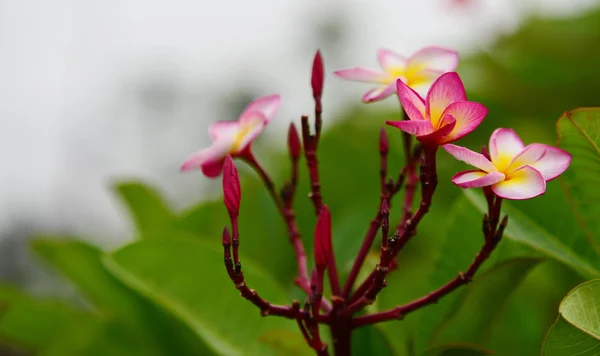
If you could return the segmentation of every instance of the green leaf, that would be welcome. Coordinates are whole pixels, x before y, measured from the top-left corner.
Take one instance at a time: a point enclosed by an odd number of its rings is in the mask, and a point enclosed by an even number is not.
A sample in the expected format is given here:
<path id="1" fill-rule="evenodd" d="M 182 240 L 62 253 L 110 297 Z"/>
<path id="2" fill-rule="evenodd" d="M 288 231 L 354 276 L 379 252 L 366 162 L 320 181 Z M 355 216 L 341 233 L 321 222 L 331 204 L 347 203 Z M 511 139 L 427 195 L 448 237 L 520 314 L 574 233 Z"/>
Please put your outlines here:
<path id="1" fill-rule="evenodd" d="M 369 355 L 367 354 L 376 355 L 397 355 L 393 347 L 386 336 L 378 326 L 367 326 L 356 329 L 352 332 L 351 339 L 352 354 L 357 355 Z"/>
<path id="2" fill-rule="evenodd" d="M 135 223 L 140 238 L 149 238 L 164 237 L 166 232 L 173 223 L 173 215 L 167 204 L 157 191 L 139 182 L 130 181 L 132 182 L 125 182 L 117 183 L 114 188 L 128 209 Z"/>
<path id="3" fill-rule="evenodd" d="M 464 342 L 483 343 L 491 336 L 493 324 L 502 311 L 502 307 L 527 275 L 541 260 L 536 258 L 518 258 L 501 263 L 479 275 L 475 276 L 474 281 L 463 291 L 462 296 L 457 302 L 457 304 L 445 318 L 444 322 L 437 332 L 435 339 L 437 343 L 456 342 Z"/>
<path id="4" fill-rule="evenodd" d="M 600 279 L 589 281 L 578 286 L 569 293 L 561 303 L 559 308 L 559 312 L 563 317 L 567 321 L 584 332 L 600 340 Z"/>
<path id="5" fill-rule="evenodd" d="M 452 344 L 440 345 L 427 350 L 421 356 L 476 356 L 492 354 L 494 353 L 480 346 L 463 343 Z"/>
<path id="6" fill-rule="evenodd" d="M 597 203 L 600 199 L 600 189 L 596 189 L 600 182 L 600 108 L 585 108 L 566 112 L 559 120 L 557 124 L 557 130 L 559 138 L 559 146 L 572 154 L 572 161 L 570 167 L 561 177 L 562 185 L 569 197 L 569 201 L 575 217 L 596 254 L 600 254 L 600 207 Z"/>
<path id="7" fill-rule="evenodd" d="M 253 354 L 269 355 L 273 352 L 268 346 L 260 342 L 260 336 L 274 330 L 284 330 L 297 331 L 295 322 L 274 317 L 262 318 L 256 307 L 238 295 L 223 266 L 223 256 L 222 247 L 202 240 L 194 239 L 159 239 L 139 241 L 123 248 L 106 257 L 105 265 L 125 283 L 159 305 L 184 322 L 217 353 L 230 355 Z M 262 297 L 276 304 L 286 303 L 284 294 L 265 272 L 254 266 L 251 260 L 242 257 L 243 270 L 249 286 L 256 289 Z"/>
<path id="8" fill-rule="evenodd" d="M 110 330 L 121 328 L 119 335 L 127 335 L 133 343 L 138 342 L 160 349 L 166 352 L 171 351 L 183 355 L 193 354 L 196 350 L 205 350 L 206 346 L 184 324 L 166 314 L 159 308 L 140 296 L 107 271 L 101 260 L 105 254 L 98 248 L 77 240 L 56 237 L 51 239 L 38 239 L 33 242 L 33 250 L 49 262 L 77 286 L 84 296 L 88 298 L 102 315 L 107 315 L 116 320 Z"/>
<path id="9" fill-rule="evenodd" d="M 272 330 L 267 332 L 259 337 L 259 341 L 270 347 L 278 355 L 303 356 L 314 355 L 314 351 L 306 347 L 306 341 L 300 332 L 285 329 L 283 330 Z"/>
<path id="10" fill-rule="evenodd" d="M 75 323 L 85 322 L 86 316 L 83 312 L 75 310 L 69 306 L 61 302 L 48 300 L 40 301 L 28 299 L 25 300 L 13 301 L 5 311 L 0 319 L 0 335 L 5 338 L 25 347 L 29 349 L 38 350 L 48 346 L 59 337 Z"/>
<path id="11" fill-rule="evenodd" d="M 597 356 L 600 349 L 600 340 L 592 337 L 588 334 L 575 327 L 568 322 L 561 316 L 559 316 L 547 335 L 543 345 L 541 355 L 544 356 Z"/>
<path id="12" fill-rule="evenodd" d="M 553 235 L 521 212 L 506 202 L 503 202 L 503 212 L 509 216 L 509 223 L 504 235 L 507 238 L 519 242 L 536 250 L 572 268 L 583 276 L 590 277 L 600 276 L 600 270 L 593 264 L 574 252 L 574 250 L 563 243 L 560 239 Z M 483 212 L 487 212 L 487 207 L 484 197 L 470 190 L 465 190 L 464 193 L 477 209 Z"/>

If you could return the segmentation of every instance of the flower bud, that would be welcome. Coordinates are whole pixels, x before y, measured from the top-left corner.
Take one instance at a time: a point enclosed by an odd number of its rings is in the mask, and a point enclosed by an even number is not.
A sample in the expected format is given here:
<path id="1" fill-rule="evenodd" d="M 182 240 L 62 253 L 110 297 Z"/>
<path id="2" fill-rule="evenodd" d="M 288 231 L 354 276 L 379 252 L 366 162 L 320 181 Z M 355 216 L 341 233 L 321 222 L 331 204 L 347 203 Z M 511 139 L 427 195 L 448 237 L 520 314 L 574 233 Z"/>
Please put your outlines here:
<path id="1" fill-rule="evenodd" d="M 239 178 L 237 170 L 232 158 L 228 155 L 225 159 L 223 171 L 223 178 L 222 183 L 224 195 L 224 203 L 227 209 L 229 216 L 233 218 L 238 216 L 241 198 L 241 192 Z"/>
<path id="2" fill-rule="evenodd" d="M 389 143 L 387 134 L 386 130 L 382 127 L 380 130 L 379 141 L 379 150 L 381 154 L 387 154 L 389 149 Z"/>
<path id="3" fill-rule="evenodd" d="M 288 134 L 288 145 L 289 153 L 291 157 L 294 161 L 298 160 L 299 157 L 301 152 L 301 145 L 299 135 L 297 130 L 294 124 L 292 122 L 289 127 Z"/>
<path id="4" fill-rule="evenodd" d="M 330 212 L 327 206 L 324 204 L 319 213 L 315 229 L 314 253 L 316 269 L 320 274 L 326 269 L 332 254 L 331 227 L 331 217 Z"/>
<path id="5" fill-rule="evenodd" d="M 324 72 L 323 63 L 320 51 L 317 51 L 314 58 L 313 63 L 311 80 L 311 84 L 313 93 L 314 100 L 320 100 L 322 95 L 323 86 L 324 80 Z"/>

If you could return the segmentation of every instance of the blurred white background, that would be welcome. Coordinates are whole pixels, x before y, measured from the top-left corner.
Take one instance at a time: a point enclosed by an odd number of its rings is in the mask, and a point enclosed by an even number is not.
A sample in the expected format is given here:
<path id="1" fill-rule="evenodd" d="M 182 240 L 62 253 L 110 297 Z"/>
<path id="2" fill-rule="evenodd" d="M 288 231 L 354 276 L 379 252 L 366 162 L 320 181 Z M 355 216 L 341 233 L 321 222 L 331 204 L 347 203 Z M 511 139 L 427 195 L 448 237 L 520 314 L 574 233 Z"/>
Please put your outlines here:
<path id="1" fill-rule="evenodd" d="M 327 72 L 325 99 L 327 114 L 335 113 L 345 103 L 356 104 L 367 86 L 340 81 L 329 74 L 335 69 L 356 65 L 375 66 L 375 50 L 382 46 L 408 55 L 423 46 L 440 45 L 458 48 L 463 54 L 482 49 L 499 33 L 509 33 L 526 17 L 539 13 L 563 15 L 577 12 L 598 2 L 590 0 L 353 0 L 222 0 L 218 1 L 196 0 L 162 1 L 156 0 L 53 0 L 0 0 L 0 231 L 0 268 L 7 269 L 19 264 L 12 252 L 31 232 L 73 233 L 111 247 L 131 235 L 131 224 L 109 186 L 116 179 L 139 178 L 158 186 L 178 210 L 208 195 L 207 188 L 219 184 L 198 174 L 180 174 L 177 168 L 190 153 L 208 144 L 207 125 L 217 119 L 235 119 L 240 108 L 252 98 L 276 92 L 283 95 L 283 108 L 261 140 L 277 139 L 290 121 L 312 110 L 309 82 L 310 65 L 315 49 L 322 48 Z M 396 105 L 393 99 L 377 105 Z"/>

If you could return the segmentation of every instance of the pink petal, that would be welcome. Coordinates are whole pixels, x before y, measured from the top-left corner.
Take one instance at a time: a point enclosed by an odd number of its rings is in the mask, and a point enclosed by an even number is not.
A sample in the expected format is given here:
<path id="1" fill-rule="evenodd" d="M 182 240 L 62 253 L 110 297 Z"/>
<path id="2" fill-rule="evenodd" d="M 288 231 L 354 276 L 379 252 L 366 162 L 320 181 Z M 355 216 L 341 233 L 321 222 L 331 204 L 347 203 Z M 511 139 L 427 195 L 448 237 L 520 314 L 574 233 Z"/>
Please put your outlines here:
<path id="1" fill-rule="evenodd" d="M 407 63 L 407 59 L 404 57 L 394 52 L 387 49 L 379 49 L 377 54 L 378 60 L 382 68 L 386 71 L 390 71 L 394 70 L 399 71 L 404 71 L 406 67 Z"/>
<path id="2" fill-rule="evenodd" d="M 375 83 L 384 84 L 389 84 L 390 80 L 391 79 L 387 73 L 376 70 L 360 67 L 356 67 L 354 68 L 346 69 L 335 71 L 334 74 L 339 77 L 345 79 L 363 82 Z"/>
<path id="3" fill-rule="evenodd" d="M 401 104 L 403 108 L 406 112 L 410 120 L 425 120 L 425 103 L 423 99 L 411 88 L 405 84 L 402 80 L 398 79 L 396 82 L 397 91 Z"/>
<path id="4" fill-rule="evenodd" d="M 508 168 L 512 159 L 522 152 L 525 146 L 513 129 L 499 128 L 494 131 L 490 137 L 489 148 L 491 160 L 498 169 L 501 170 Z"/>
<path id="5" fill-rule="evenodd" d="M 460 172 L 453 176 L 452 180 L 454 184 L 462 188 L 475 188 L 489 186 L 501 182 L 505 179 L 505 175 L 499 172 L 495 172 L 487 173 L 481 171 L 474 170 L 468 171 Z"/>
<path id="6" fill-rule="evenodd" d="M 509 167 L 509 171 L 518 169 L 524 165 L 528 165 L 540 172 L 546 181 L 553 179 L 563 173 L 568 167 L 571 161 L 571 155 L 567 152 L 561 149 L 548 145 L 535 143 L 530 145 L 529 145 L 518 155 L 514 158 Z"/>
<path id="7" fill-rule="evenodd" d="M 433 46 L 431 47 L 427 47 L 420 50 L 411 56 L 408 60 L 408 66 L 413 68 L 432 69 L 444 72 L 450 72 L 455 70 L 458 64 L 459 58 L 458 52 L 449 49 Z"/>
<path id="8" fill-rule="evenodd" d="M 454 129 L 456 124 L 456 120 L 450 115 L 446 115 L 441 123 L 439 128 L 431 133 L 427 134 L 423 136 L 417 136 L 417 139 L 423 143 L 428 144 L 433 144 L 440 145 L 446 141 L 446 136 L 450 134 Z"/>
<path id="9" fill-rule="evenodd" d="M 209 134 L 212 140 L 214 141 L 228 137 L 233 137 L 237 134 L 239 124 L 238 121 L 218 121 L 210 125 L 209 130 Z"/>
<path id="10" fill-rule="evenodd" d="M 235 137 L 235 141 L 231 149 L 232 153 L 238 153 L 244 150 L 262 131 L 266 125 L 268 121 L 266 121 L 264 116 L 259 112 L 253 111 L 255 112 L 248 112 L 245 114 L 244 121 L 240 120 L 240 124 L 237 133 Z"/>
<path id="11" fill-rule="evenodd" d="M 200 168 L 208 177 L 215 177 L 219 175 L 222 169 L 223 162 L 226 155 L 231 147 L 231 142 L 219 141 L 210 146 L 199 151 L 190 156 L 183 164 L 180 169 L 183 172 L 185 172 Z"/>
<path id="12" fill-rule="evenodd" d="M 419 136 L 426 135 L 432 133 L 434 129 L 429 121 L 425 120 L 405 120 L 401 121 L 386 121 L 386 124 L 393 126 L 399 129 L 412 135 Z"/>
<path id="13" fill-rule="evenodd" d="M 214 178 L 218 177 L 221 173 L 223 169 L 225 159 L 222 159 L 218 161 L 214 161 L 203 163 L 200 167 L 204 175 L 210 178 Z"/>
<path id="14" fill-rule="evenodd" d="M 529 199 L 540 195 L 544 193 L 546 189 L 546 182 L 540 172 L 529 166 L 525 166 L 520 169 L 509 174 L 505 180 L 492 186 L 492 189 L 495 194 L 503 198 L 516 200 Z"/>
<path id="15" fill-rule="evenodd" d="M 486 172 L 492 172 L 496 171 L 496 170 L 492 163 L 483 155 L 470 150 L 464 147 L 459 146 L 451 144 L 447 144 L 442 146 L 448 153 L 458 160 L 462 161 L 477 168 Z"/>
<path id="16" fill-rule="evenodd" d="M 379 101 L 384 99 L 392 95 L 395 91 L 396 85 L 392 82 L 391 84 L 369 90 L 362 98 L 363 103 L 369 103 Z"/>
<path id="17" fill-rule="evenodd" d="M 267 123 L 272 120 L 281 103 L 281 99 L 279 95 L 270 95 L 255 100 L 248 105 L 243 111 L 240 116 L 239 122 L 241 122 L 245 120 L 248 113 L 255 112 L 260 112 L 264 117 Z"/>
<path id="18" fill-rule="evenodd" d="M 456 126 L 452 133 L 447 136 L 447 142 L 453 142 L 463 137 L 478 127 L 488 113 L 488 109 L 480 103 L 464 101 L 450 104 L 446 109 L 442 115 L 451 114 L 456 120 Z"/>
<path id="19" fill-rule="evenodd" d="M 442 75 L 433 83 L 427 95 L 426 101 L 427 105 L 427 112 L 434 126 L 436 126 L 438 122 L 442 117 L 442 114 L 450 104 L 460 101 L 466 101 L 466 93 L 462 81 L 456 72 L 450 72 Z"/>

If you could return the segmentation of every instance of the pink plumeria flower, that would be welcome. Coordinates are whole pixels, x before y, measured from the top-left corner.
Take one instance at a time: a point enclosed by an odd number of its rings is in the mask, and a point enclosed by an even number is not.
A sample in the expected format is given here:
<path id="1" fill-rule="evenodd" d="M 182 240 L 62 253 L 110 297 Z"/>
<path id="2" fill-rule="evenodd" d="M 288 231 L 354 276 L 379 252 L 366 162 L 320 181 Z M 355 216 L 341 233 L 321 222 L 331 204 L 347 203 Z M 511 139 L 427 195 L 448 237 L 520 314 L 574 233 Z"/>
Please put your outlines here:
<path id="1" fill-rule="evenodd" d="M 280 105 L 281 100 L 279 95 L 270 95 L 258 99 L 250 103 L 244 110 L 237 121 L 220 121 L 216 122 L 209 127 L 209 134 L 213 142 L 212 145 L 195 153 L 185 161 L 181 167 L 181 171 L 189 171 L 200 168 L 205 175 L 212 178 L 219 176 L 222 171 L 225 158 L 228 155 L 235 157 L 242 155 L 248 151 L 252 142 L 260 133 L 271 120 L 274 116 Z"/>
<path id="2" fill-rule="evenodd" d="M 441 145 L 456 141 L 472 131 L 478 126 L 487 114 L 487 108 L 479 103 L 467 101 L 464 86 L 460 78 L 456 72 L 450 72 L 442 75 L 435 81 L 429 90 L 425 99 L 400 80 L 397 81 L 397 88 L 400 101 L 410 120 L 396 121 L 387 121 L 386 123 L 408 133 L 416 136 L 418 140 L 427 145 Z"/>
<path id="3" fill-rule="evenodd" d="M 483 155 L 462 147 L 450 144 L 442 146 L 445 150 L 457 159 L 472 165 L 478 169 L 458 173 L 451 179 L 455 184 L 463 188 L 471 188 L 491 186 L 492 191 L 499 197 L 517 200 L 533 198 L 542 194 L 546 191 L 546 182 L 555 178 L 564 172 L 568 167 L 571 161 L 571 155 L 564 150 L 548 145 L 535 143 L 525 146 L 513 129 L 499 128 L 493 132 L 489 144 L 489 159 Z"/>
<path id="4" fill-rule="evenodd" d="M 414 54 L 408 59 L 387 49 L 380 49 L 377 55 L 382 71 L 359 67 L 335 71 L 335 75 L 344 79 L 379 84 L 376 88 L 370 90 L 363 96 L 362 101 L 368 103 L 385 99 L 394 93 L 396 89 L 396 81 L 399 79 L 415 90 L 426 90 L 432 82 L 445 72 L 454 71 L 458 63 L 459 54 L 455 51 L 439 47 L 425 47 Z"/>

